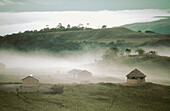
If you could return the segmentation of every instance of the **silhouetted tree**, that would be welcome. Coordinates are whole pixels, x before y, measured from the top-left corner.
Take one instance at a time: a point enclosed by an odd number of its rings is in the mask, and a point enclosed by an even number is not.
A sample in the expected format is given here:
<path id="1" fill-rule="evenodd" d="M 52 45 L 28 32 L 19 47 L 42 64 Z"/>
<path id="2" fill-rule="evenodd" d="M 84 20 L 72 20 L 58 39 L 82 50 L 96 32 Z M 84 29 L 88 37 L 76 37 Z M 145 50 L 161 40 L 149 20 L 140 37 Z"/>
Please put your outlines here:
<path id="1" fill-rule="evenodd" d="M 146 56 L 153 57 L 157 56 L 157 52 L 155 51 L 148 51 L 150 52 L 146 53 Z"/>
<path id="2" fill-rule="evenodd" d="M 136 50 L 134 51 L 138 53 L 138 55 L 144 55 L 145 54 L 145 50 L 141 48 L 139 48 Z"/>
<path id="3" fill-rule="evenodd" d="M 127 48 L 125 51 L 127 55 L 130 55 L 131 51 L 132 50 Z"/>
<path id="4" fill-rule="evenodd" d="M 107 25 L 103 25 L 102 28 L 103 29 L 107 28 Z"/>
<path id="5" fill-rule="evenodd" d="M 57 27 L 58 29 L 62 29 L 62 30 L 66 28 L 60 23 L 59 23 Z"/>
<path id="6" fill-rule="evenodd" d="M 69 23 L 67 26 L 67 29 L 70 29 L 71 27 Z"/>
<path id="7" fill-rule="evenodd" d="M 102 59 L 106 59 L 105 60 L 113 58 L 118 56 L 119 50 L 117 47 L 109 47 L 111 48 L 107 49 L 102 57 L 104 58 Z"/>
<path id="8" fill-rule="evenodd" d="M 114 55 L 114 56 L 118 56 L 119 50 L 117 47 L 110 47 L 110 49 Z"/>

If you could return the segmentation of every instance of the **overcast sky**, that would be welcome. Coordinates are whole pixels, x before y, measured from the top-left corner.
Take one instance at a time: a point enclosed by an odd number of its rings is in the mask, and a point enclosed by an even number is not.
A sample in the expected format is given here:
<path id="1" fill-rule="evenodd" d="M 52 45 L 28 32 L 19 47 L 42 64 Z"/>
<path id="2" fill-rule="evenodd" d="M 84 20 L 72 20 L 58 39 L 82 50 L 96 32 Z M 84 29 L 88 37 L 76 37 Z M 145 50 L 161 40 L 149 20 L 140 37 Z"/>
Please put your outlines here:
<path id="1" fill-rule="evenodd" d="M 90 11 L 107 10 L 116 10 L 135 9 L 169 9 L 170 7 L 170 0 L 0 0 L 0 11 L 2 12 L 13 11 L 11 12 L 30 11 Z"/>

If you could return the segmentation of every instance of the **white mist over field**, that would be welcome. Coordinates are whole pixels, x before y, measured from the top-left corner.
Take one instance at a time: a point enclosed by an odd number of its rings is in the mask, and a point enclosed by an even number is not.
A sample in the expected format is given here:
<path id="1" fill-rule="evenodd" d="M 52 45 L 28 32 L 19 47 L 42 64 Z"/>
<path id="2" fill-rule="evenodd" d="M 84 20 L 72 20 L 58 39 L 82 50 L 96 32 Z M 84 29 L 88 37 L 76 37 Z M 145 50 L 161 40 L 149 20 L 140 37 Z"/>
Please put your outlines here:
<path id="1" fill-rule="evenodd" d="M 36 76 L 40 77 L 42 82 L 53 83 L 61 83 L 65 82 L 67 83 L 75 82 L 67 78 L 68 73 L 67 72 L 72 69 L 79 69 L 86 70 L 92 72 L 94 81 L 93 82 L 101 81 L 105 81 L 118 82 L 126 81 L 126 75 L 131 71 L 136 68 L 137 68 L 147 75 L 147 81 L 155 81 L 159 83 L 161 82 L 159 81 L 167 82 L 164 84 L 169 84 L 169 75 L 166 71 L 158 69 L 153 70 L 153 67 L 152 69 L 148 68 L 137 67 L 129 65 L 122 63 L 118 63 L 113 61 L 110 63 L 105 62 L 101 61 L 103 55 L 105 51 L 104 49 L 96 50 L 88 50 L 90 51 L 85 50 L 72 52 L 66 51 L 68 52 L 53 53 L 40 51 L 28 52 L 20 52 L 12 50 L 0 50 L 0 63 L 5 64 L 6 68 L 5 70 L 0 70 L 0 76 L 4 77 L 3 76 L 11 78 L 12 81 L 18 81 L 22 78 L 30 74 L 36 75 Z M 165 54 L 169 55 L 164 47 L 165 52 L 157 53 L 161 55 Z M 3 81 L 6 81 L 11 79 L 3 79 Z M 96 77 L 101 77 L 97 79 Z"/>
<path id="2" fill-rule="evenodd" d="M 33 69 L 37 69 L 46 68 L 44 69 L 53 68 L 71 68 L 78 67 L 82 65 L 93 63 L 97 60 L 101 59 L 101 57 L 104 51 L 102 50 L 97 50 L 99 51 L 79 52 L 74 53 L 70 52 L 62 52 L 62 54 L 55 54 L 44 52 L 39 52 L 27 53 L 11 51 L 0 51 L 0 63 L 2 63 L 6 65 L 6 68 L 20 68 Z"/>
<path id="3" fill-rule="evenodd" d="M 64 11 L 44 12 L 0 12 L 0 35 L 10 34 L 12 33 L 16 33 L 20 31 L 22 32 L 28 30 L 38 30 L 46 27 L 47 24 L 49 28 L 55 27 L 59 24 L 57 23 L 62 23 L 66 27 L 68 23 L 72 26 L 78 26 L 78 24 L 83 24 L 85 28 L 86 27 L 96 28 L 100 28 L 103 26 L 101 25 L 106 25 L 109 27 L 121 26 L 122 25 L 140 22 L 149 22 L 161 19 L 163 19 L 163 16 L 170 16 L 169 10 L 149 9 L 145 9 L 143 10 L 129 10 L 105 11 Z"/>

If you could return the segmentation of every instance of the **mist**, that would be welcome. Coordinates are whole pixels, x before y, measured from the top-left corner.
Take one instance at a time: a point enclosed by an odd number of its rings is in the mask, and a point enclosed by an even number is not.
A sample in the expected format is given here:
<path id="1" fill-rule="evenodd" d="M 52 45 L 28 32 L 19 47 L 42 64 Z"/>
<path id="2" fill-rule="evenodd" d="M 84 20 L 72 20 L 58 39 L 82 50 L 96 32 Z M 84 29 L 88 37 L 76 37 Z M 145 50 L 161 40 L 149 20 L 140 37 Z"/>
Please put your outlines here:
<path id="1" fill-rule="evenodd" d="M 170 57 L 170 51 L 169 53 L 170 48 L 169 47 L 159 46 L 157 47 L 144 47 L 144 48 L 147 52 L 150 51 L 156 51 L 158 55 L 162 56 L 166 56 Z"/>
<path id="2" fill-rule="evenodd" d="M 9 76 L 8 79 L 2 79 L 2 81 L 20 81 L 20 79 L 30 74 L 36 75 L 37 76 L 41 78 L 41 82 L 46 83 L 73 83 L 76 81 L 69 78 L 67 78 L 68 73 L 67 72 L 72 69 L 79 69 L 91 71 L 93 75 L 93 79 L 91 79 L 91 82 L 99 82 L 103 81 L 116 82 L 120 83 L 121 82 L 126 82 L 126 75 L 131 71 L 136 68 L 140 70 L 145 74 L 147 75 L 147 81 L 149 82 L 153 82 L 165 84 L 170 84 L 169 77 L 167 70 L 157 69 L 157 68 L 153 70 L 153 66 L 145 68 L 147 67 L 140 66 L 119 62 L 113 61 L 109 62 L 105 62 L 102 60 L 102 56 L 105 52 L 106 48 L 100 48 L 88 50 L 84 48 L 83 50 L 79 51 L 64 51 L 56 53 L 45 51 L 19 52 L 21 51 L 11 50 L 0 50 L 0 63 L 1 63 L 5 64 L 6 68 L 5 70 L 1 70 L 0 73 L 1 78 L 4 76 Z M 164 47 L 164 48 L 160 47 L 160 49 L 158 48 L 148 48 L 144 50 L 148 51 L 153 50 L 158 52 L 158 55 L 166 56 L 170 54 L 167 50 L 169 50 L 170 49 Z M 78 81 L 80 80 L 75 80 Z"/>
<path id="3" fill-rule="evenodd" d="M 88 51 L 88 52 L 84 50 L 82 51 L 76 51 L 74 52 L 66 51 L 54 54 L 54 53 L 38 51 L 23 53 L 25 52 L 21 52 L 10 50 L 1 50 L 0 53 L 0 62 L 6 65 L 6 68 L 23 68 L 32 69 L 49 68 L 66 67 L 75 67 L 83 65 L 92 63 L 96 60 L 102 59 L 101 58 L 101 57 L 104 51 L 102 48 L 101 50 L 93 51 Z"/>

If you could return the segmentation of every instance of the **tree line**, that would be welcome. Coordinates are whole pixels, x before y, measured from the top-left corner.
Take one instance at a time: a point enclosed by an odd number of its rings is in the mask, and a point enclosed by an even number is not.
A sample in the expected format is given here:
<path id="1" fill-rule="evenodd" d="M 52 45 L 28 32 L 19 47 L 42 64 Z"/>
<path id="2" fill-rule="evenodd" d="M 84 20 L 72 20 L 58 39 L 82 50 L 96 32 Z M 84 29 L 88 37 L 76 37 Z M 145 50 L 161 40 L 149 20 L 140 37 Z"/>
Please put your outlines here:
<path id="1" fill-rule="evenodd" d="M 106 59 L 111 59 L 116 57 L 131 56 L 137 56 L 150 57 L 154 57 L 158 56 L 158 52 L 154 51 L 150 51 L 146 52 L 145 50 L 141 48 L 137 48 L 135 51 L 136 54 L 137 52 L 137 55 L 131 55 L 132 49 L 128 48 L 127 48 L 124 50 L 120 50 L 120 48 L 113 46 L 115 47 L 111 47 L 107 49 L 102 57 L 104 58 L 102 59 L 108 60 Z"/>

